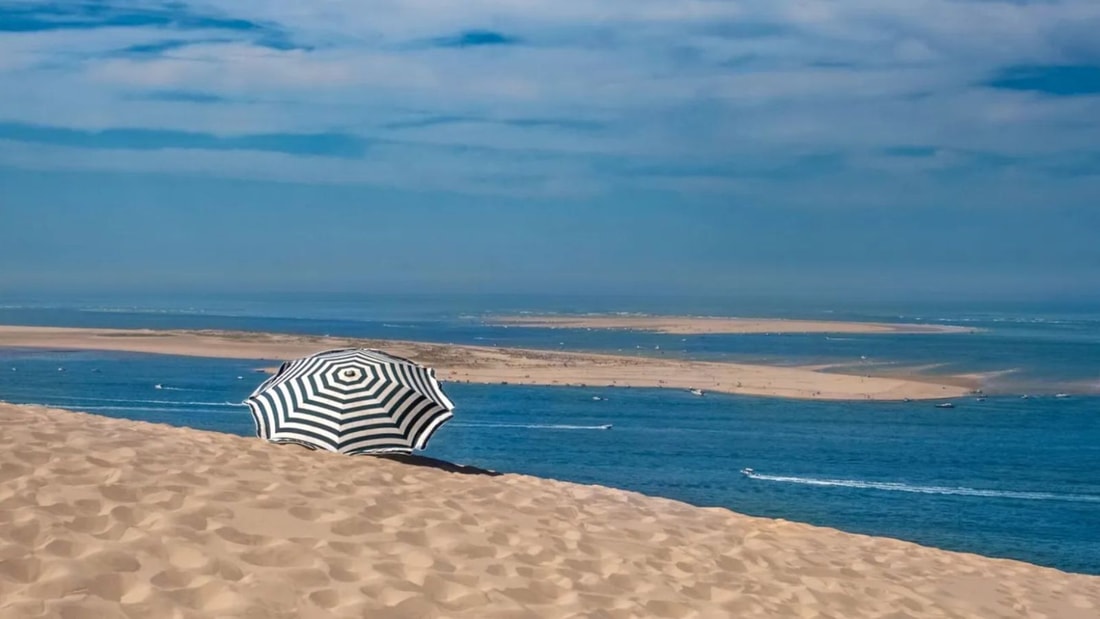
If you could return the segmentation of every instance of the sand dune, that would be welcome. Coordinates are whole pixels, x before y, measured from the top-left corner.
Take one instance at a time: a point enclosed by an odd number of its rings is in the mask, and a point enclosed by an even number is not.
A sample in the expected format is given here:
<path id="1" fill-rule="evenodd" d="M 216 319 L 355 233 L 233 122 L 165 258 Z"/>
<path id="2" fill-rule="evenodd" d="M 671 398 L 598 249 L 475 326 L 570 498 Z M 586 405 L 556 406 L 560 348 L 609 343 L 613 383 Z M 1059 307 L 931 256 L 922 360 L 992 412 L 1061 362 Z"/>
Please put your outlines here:
<path id="1" fill-rule="evenodd" d="M 687 505 L 626 492 L 513 475 L 492 476 L 367 457 L 350 458 L 232 436 L 31 407 L 0 405 L 0 617 L 131 618 L 288 617 L 454 618 L 569 617 L 813 618 L 1042 617 L 1053 619 L 1093 619 L 1100 615 L 1100 577 L 1068 574 L 1023 563 L 942 551 L 901 542 Z"/>
<path id="2" fill-rule="evenodd" d="M 888 323 L 723 317 L 620 315 L 600 315 L 543 316 L 535 315 L 493 317 L 489 324 L 525 327 L 608 329 L 621 329 L 673 334 L 756 334 L 763 333 L 778 334 L 799 333 L 844 334 L 917 334 L 940 333 L 969 333 L 977 330 L 973 328 L 947 325 Z"/>
<path id="3" fill-rule="evenodd" d="M 537 385 L 573 385 L 631 387 L 699 388 L 707 391 L 791 398 L 834 400 L 887 400 L 948 398 L 962 396 L 980 384 L 977 380 L 961 377 L 931 376 L 867 376 L 819 371 L 813 368 L 783 367 L 749 364 L 686 361 L 677 359 L 454 345 L 391 340 L 369 340 L 268 333 L 213 331 L 170 331 L 0 326 L 0 346 L 69 349 L 91 349 L 246 359 L 277 362 L 332 348 L 351 347 L 374 347 L 433 366 L 442 380 Z"/>

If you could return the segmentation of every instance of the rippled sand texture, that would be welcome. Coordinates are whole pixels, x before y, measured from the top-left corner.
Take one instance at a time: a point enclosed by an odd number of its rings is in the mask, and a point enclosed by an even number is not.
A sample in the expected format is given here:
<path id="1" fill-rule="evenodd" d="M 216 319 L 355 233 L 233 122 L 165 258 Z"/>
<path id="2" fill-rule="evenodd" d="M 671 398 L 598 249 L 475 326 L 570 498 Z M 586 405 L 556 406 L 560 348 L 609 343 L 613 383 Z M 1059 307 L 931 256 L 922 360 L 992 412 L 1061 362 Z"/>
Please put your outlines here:
<path id="1" fill-rule="evenodd" d="M 1094 618 L 1100 615 L 1100 577 L 1073 575 L 1022 563 L 940 551 L 906 543 L 686 505 L 626 492 L 512 475 L 488 476 L 367 457 L 349 458 L 232 436 L 32 407 L 0 406 L 0 617 L 132 618 L 213 617 L 799 617 L 974 617 Z"/>

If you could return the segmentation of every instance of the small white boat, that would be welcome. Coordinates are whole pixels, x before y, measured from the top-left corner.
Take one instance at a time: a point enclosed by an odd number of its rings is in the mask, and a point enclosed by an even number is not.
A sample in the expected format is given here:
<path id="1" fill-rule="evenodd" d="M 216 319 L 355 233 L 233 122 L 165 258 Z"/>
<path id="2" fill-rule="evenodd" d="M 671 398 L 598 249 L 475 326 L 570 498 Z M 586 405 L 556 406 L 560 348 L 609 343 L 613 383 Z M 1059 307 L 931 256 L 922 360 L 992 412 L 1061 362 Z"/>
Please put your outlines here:
<path id="1" fill-rule="evenodd" d="M 1065 399 L 1070 397 L 1070 394 L 1066 393 L 1058 393 L 1053 397 L 1060 399 Z"/>
<path id="2" fill-rule="evenodd" d="M 690 388 L 689 392 L 697 396 L 703 396 L 704 394 L 702 390 L 700 389 L 694 388 Z"/>
<path id="3" fill-rule="evenodd" d="M 612 429 L 613 425 L 611 424 L 604 424 L 600 426 L 600 429 L 604 430 L 608 430 Z"/>
<path id="4" fill-rule="evenodd" d="M 946 409 L 950 409 L 955 407 L 954 403 L 946 402 L 944 403 L 936 404 L 935 407 L 937 408 Z"/>
<path id="5" fill-rule="evenodd" d="M 158 383 L 158 384 L 155 385 L 154 388 L 159 390 L 164 388 L 163 385 Z"/>
<path id="6" fill-rule="evenodd" d="M 750 468 L 744 468 L 740 470 L 740 473 L 745 476 L 751 476 L 755 473 L 754 469 Z"/>
<path id="7" fill-rule="evenodd" d="M 592 400 L 597 401 L 602 401 L 605 399 L 599 396 L 594 396 L 593 395 Z"/>

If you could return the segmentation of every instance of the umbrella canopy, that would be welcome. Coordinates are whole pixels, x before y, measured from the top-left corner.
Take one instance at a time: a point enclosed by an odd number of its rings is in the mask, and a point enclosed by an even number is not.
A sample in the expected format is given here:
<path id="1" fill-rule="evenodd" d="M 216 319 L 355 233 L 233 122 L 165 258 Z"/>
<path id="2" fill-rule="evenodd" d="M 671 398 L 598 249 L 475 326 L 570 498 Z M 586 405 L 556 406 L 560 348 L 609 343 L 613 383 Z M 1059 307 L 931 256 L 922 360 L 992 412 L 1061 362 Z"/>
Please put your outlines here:
<path id="1" fill-rule="evenodd" d="M 433 432 L 452 417 L 453 404 L 442 391 L 433 370 L 406 359 L 369 349 L 343 349 L 323 352 L 285 363 L 245 400 L 255 420 L 257 436 L 274 442 L 299 444 L 346 454 L 389 452 L 405 453 L 424 448 Z"/>

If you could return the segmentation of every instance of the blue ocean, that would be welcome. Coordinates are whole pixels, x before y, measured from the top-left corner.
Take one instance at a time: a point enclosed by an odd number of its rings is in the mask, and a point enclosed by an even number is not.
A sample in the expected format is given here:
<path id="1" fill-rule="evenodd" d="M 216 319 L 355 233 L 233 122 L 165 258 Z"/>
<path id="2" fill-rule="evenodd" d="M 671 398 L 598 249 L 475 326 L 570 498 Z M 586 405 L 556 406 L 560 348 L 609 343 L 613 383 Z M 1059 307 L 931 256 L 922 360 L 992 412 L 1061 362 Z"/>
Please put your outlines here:
<path id="1" fill-rule="evenodd" d="M 307 298 L 3 299 L 0 324 L 113 327 L 208 328 L 323 334 L 787 364 L 835 364 L 839 371 L 982 373 L 987 397 L 955 399 L 955 409 L 938 409 L 926 402 L 811 402 L 662 390 L 445 384 L 457 407 L 455 418 L 436 434 L 425 455 L 492 469 L 621 488 L 759 516 L 781 518 L 986 555 L 1017 559 L 1070 571 L 1100 574 L 1100 311 L 1086 307 L 811 308 L 737 304 L 725 301 L 510 297 L 390 297 L 319 296 Z M 88 351 L 0 349 L 0 400 L 46 404 L 107 415 L 247 435 L 254 433 L 251 417 L 239 403 L 263 378 L 256 362 Z M 648 312 L 910 322 L 972 326 L 975 333 L 944 335 L 886 335 L 830 337 L 819 335 L 673 335 L 491 326 L 485 315 L 521 313 Z"/>

